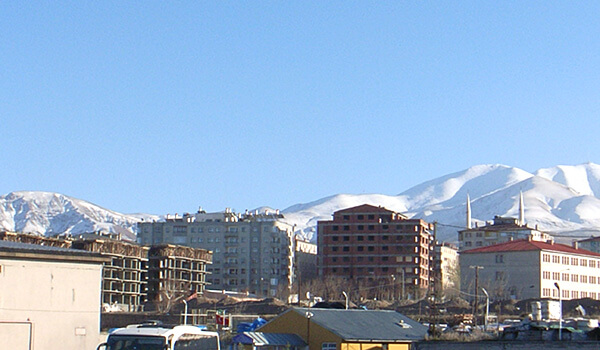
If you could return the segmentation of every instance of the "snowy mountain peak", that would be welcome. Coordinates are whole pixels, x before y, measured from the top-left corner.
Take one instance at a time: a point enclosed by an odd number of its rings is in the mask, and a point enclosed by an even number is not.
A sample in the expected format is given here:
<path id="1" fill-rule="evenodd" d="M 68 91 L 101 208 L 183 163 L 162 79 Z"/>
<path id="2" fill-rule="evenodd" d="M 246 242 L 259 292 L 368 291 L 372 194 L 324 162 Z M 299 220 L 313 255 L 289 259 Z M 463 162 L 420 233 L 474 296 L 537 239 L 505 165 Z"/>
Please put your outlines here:
<path id="1" fill-rule="evenodd" d="M 115 233 L 120 233 L 127 239 L 135 240 L 135 226 L 140 219 L 135 216 L 129 216 L 105 209 L 91 203 L 57 193 L 29 191 L 21 191 L 19 192 L 12 192 L 0 197 L 0 229 L 12 231 L 47 235 L 51 236 L 63 233 L 77 234 L 86 232 L 101 231 Z"/>
<path id="2" fill-rule="evenodd" d="M 600 234 L 600 165 L 588 163 L 574 166 L 563 165 L 539 170 L 533 173 L 517 168 L 499 164 L 477 165 L 461 171 L 433 179 L 411 188 L 397 195 L 373 194 L 337 194 L 307 203 L 293 205 L 282 211 L 287 222 L 293 224 L 309 238 L 315 238 L 315 228 L 318 220 L 330 220 L 335 211 L 363 204 L 380 206 L 431 222 L 439 222 L 438 240 L 453 241 L 457 239 L 456 231 L 465 226 L 466 198 L 470 195 L 473 221 L 483 223 L 493 219 L 495 215 L 518 217 L 520 192 L 524 194 L 525 220 L 528 225 L 553 233 L 560 232 L 567 235 L 581 235 Z M 108 210 L 88 202 L 56 193 L 23 191 L 10 193 L 0 197 L 0 229 L 50 235 L 65 233 L 74 234 L 99 230 L 122 234 L 134 240 L 135 224 L 143 219 L 156 220 L 161 218 L 143 214 L 127 215 Z"/>

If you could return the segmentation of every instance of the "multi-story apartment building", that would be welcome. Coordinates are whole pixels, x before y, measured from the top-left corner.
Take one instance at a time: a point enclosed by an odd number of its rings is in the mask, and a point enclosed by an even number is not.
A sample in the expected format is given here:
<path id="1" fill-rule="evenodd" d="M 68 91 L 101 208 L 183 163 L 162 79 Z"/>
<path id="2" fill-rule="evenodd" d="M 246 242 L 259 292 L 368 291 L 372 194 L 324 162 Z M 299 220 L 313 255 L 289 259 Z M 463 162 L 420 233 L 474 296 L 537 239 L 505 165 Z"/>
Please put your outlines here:
<path id="1" fill-rule="evenodd" d="M 436 292 L 449 293 L 453 293 L 452 291 L 457 292 L 460 284 L 459 265 L 459 257 L 458 248 L 451 243 L 439 242 L 435 245 L 434 264 L 434 279 L 436 283 L 436 289 L 439 288 Z"/>
<path id="2" fill-rule="evenodd" d="M 155 244 L 168 243 L 206 249 L 213 252 L 213 264 L 209 267 L 207 281 L 212 289 L 217 289 L 248 292 L 263 296 L 273 296 L 283 289 L 288 290 L 292 283 L 294 267 L 293 239 L 294 227 L 283 221 L 284 217 L 277 211 L 260 213 L 256 212 L 240 214 L 226 208 L 225 212 L 210 213 L 200 210 L 194 214 L 185 214 L 181 216 L 169 217 L 163 222 L 142 222 L 138 224 L 138 242 L 142 244 Z"/>
<path id="3" fill-rule="evenodd" d="M 408 219 L 405 215 L 380 207 L 365 204 L 356 207 L 340 210 L 333 213 L 333 220 L 319 221 L 317 225 L 318 238 L 318 271 L 320 276 L 334 275 L 366 283 L 377 283 L 381 280 L 399 279 L 407 293 L 422 293 L 429 288 L 431 280 L 431 254 L 433 247 L 433 225 L 419 219 Z"/>
<path id="4" fill-rule="evenodd" d="M 140 311 L 147 299 L 147 277 L 148 247 L 138 245 L 134 243 L 93 234 L 84 234 L 72 241 L 70 248 L 99 253 L 110 258 L 110 262 L 104 263 L 102 287 L 102 301 L 105 306 L 117 307 L 121 311 Z"/>
<path id="5" fill-rule="evenodd" d="M 500 298 L 512 297 L 517 299 L 540 298 L 559 298 L 559 290 L 562 299 L 574 299 L 585 298 L 600 299 L 600 254 L 558 243 L 536 241 L 532 239 L 517 240 L 463 251 L 460 254 L 461 290 L 469 295 L 482 295 L 481 289 L 475 293 L 475 286 L 482 287 L 492 296 Z"/>

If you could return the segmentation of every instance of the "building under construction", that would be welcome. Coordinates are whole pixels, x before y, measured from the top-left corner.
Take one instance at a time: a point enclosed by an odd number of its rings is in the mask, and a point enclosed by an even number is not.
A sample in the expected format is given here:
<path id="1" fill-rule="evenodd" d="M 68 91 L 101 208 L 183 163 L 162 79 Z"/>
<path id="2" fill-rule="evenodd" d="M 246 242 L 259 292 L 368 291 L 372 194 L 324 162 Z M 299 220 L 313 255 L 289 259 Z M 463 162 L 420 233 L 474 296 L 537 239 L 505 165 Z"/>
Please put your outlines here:
<path id="1" fill-rule="evenodd" d="M 180 299 L 184 296 L 195 293 L 201 294 L 204 290 L 206 286 L 207 265 L 212 263 L 212 252 L 204 249 L 165 244 L 151 246 L 148 253 L 148 300 L 154 301 L 159 309 L 164 308 L 169 309 L 165 305 L 174 300 Z"/>
<path id="2" fill-rule="evenodd" d="M 212 252 L 208 250 L 167 244 L 152 246 L 143 246 L 132 242 L 121 240 L 119 235 L 96 233 L 82 234 L 75 237 L 68 235 L 64 235 L 58 238 L 4 231 L 0 231 L 0 240 L 89 251 L 103 254 L 110 257 L 110 262 L 105 263 L 103 270 L 102 291 L 102 300 L 104 311 L 141 311 L 146 302 L 151 302 L 161 309 L 160 304 L 169 301 L 178 301 L 191 293 L 202 294 L 206 286 L 207 265 L 212 263 Z"/>
<path id="3" fill-rule="evenodd" d="M 140 311 L 142 306 L 147 300 L 147 265 L 149 248 L 137 244 L 92 234 L 80 236 L 72 242 L 72 248 L 100 253 L 111 257 L 110 262 L 104 265 L 102 287 L 102 299 L 103 307 L 107 310 Z"/>

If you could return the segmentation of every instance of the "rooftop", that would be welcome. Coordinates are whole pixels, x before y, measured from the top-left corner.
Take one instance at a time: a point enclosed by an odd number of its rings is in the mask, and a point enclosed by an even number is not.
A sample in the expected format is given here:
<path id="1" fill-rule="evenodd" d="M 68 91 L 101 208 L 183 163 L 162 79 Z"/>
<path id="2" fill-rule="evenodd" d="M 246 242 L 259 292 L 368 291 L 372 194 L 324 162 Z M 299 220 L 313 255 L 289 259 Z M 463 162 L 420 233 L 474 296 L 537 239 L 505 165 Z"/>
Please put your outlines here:
<path id="1" fill-rule="evenodd" d="M 596 257 L 600 257 L 600 254 L 583 249 L 576 248 L 562 244 L 550 242 L 546 242 L 525 239 L 521 240 L 516 240 L 484 247 L 475 248 L 463 251 L 461 254 L 492 253 L 497 252 L 535 251 L 542 250 L 583 255 L 587 255 Z"/>
<path id="2" fill-rule="evenodd" d="M 309 312 L 311 313 L 311 321 L 325 328 L 338 335 L 346 341 L 388 341 L 419 340 L 423 339 L 427 331 L 426 327 L 402 314 L 392 310 L 332 309 L 304 308 L 295 308 L 290 310 L 304 315 Z"/>

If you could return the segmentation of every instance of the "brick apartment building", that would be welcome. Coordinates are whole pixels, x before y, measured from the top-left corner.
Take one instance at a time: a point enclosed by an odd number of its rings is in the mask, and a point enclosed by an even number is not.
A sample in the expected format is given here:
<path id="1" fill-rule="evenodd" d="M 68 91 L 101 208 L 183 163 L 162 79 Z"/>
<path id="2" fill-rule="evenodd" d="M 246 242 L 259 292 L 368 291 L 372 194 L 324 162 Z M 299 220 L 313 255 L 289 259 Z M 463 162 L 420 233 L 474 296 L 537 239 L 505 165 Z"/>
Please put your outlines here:
<path id="1" fill-rule="evenodd" d="M 355 280 L 367 284 L 375 284 L 383 280 L 392 280 L 402 285 L 402 290 L 411 295 L 421 294 L 429 288 L 431 277 L 433 241 L 433 225 L 419 219 L 408 219 L 405 215 L 380 207 L 365 204 L 334 212 L 332 220 L 318 222 L 318 272 L 320 276 L 333 275 Z"/>

